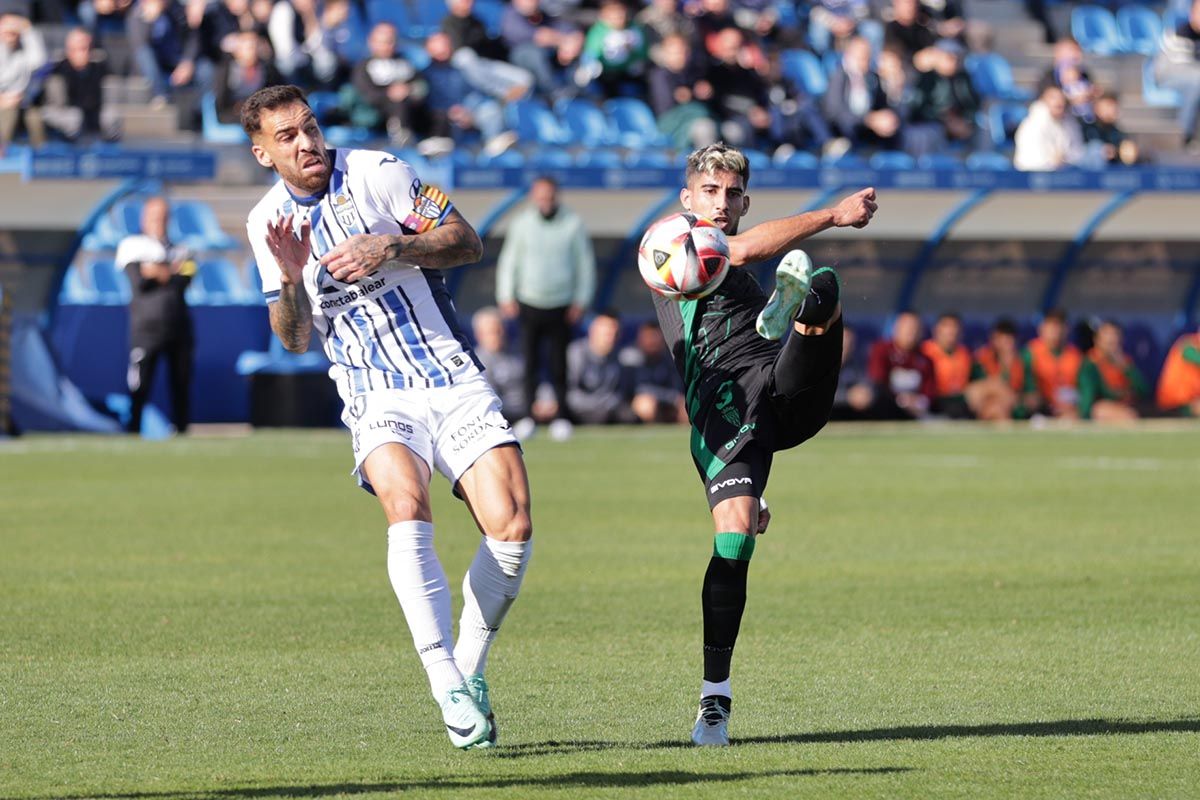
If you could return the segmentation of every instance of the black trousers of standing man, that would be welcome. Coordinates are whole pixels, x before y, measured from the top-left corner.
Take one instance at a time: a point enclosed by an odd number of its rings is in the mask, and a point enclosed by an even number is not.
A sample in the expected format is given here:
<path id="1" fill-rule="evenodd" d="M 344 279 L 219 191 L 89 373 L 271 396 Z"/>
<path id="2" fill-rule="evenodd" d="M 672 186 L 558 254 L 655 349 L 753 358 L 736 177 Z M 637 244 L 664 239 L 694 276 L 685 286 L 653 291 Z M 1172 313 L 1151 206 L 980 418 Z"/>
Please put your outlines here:
<path id="1" fill-rule="evenodd" d="M 172 401 L 172 420 L 179 434 L 186 432 L 190 422 L 190 388 L 193 366 L 193 341 L 189 339 L 177 339 L 166 341 L 136 341 L 131 347 L 127 379 L 131 400 L 131 413 L 128 430 L 132 433 L 140 432 L 143 411 L 152 389 L 157 363 L 161 356 L 167 359 L 169 384 Z"/>
<path id="2" fill-rule="evenodd" d="M 528 410 L 527 414 L 531 417 L 541 370 L 543 342 L 548 349 L 549 369 L 552 385 L 558 405 L 558 417 L 572 419 L 566 398 L 567 370 L 566 351 L 571 338 L 571 325 L 567 318 L 569 306 L 543 309 L 519 303 L 519 321 L 524 362 L 524 389 Z"/>

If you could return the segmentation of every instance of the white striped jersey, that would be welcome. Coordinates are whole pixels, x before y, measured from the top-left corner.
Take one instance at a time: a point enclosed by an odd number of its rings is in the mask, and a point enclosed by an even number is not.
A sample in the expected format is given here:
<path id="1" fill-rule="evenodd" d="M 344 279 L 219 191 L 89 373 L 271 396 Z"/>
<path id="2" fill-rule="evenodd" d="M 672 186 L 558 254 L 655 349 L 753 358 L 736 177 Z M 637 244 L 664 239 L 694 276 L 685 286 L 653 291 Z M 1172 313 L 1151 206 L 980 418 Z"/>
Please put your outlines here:
<path id="1" fill-rule="evenodd" d="M 333 153 L 333 169 L 327 191 L 308 197 L 295 197 L 280 179 L 249 214 L 247 227 L 268 304 L 279 299 L 280 270 L 267 244 L 267 222 L 294 212 L 294 233 L 307 220 L 311 222 L 310 257 L 303 271 L 303 282 L 312 306 L 314 327 L 332 364 L 329 371 L 344 399 L 383 388 L 402 389 L 444 387 L 483 370 L 460 326 L 441 272 L 406 263 L 390 262 L 353 284 L 334 280 L 318 259 L 345 239 L 357 234 L 414 234 L 430 230 L 445 219 L 453 205 L 437 188 L 423 184 L 410 165 L 383 151 L 337 148 Z"/>

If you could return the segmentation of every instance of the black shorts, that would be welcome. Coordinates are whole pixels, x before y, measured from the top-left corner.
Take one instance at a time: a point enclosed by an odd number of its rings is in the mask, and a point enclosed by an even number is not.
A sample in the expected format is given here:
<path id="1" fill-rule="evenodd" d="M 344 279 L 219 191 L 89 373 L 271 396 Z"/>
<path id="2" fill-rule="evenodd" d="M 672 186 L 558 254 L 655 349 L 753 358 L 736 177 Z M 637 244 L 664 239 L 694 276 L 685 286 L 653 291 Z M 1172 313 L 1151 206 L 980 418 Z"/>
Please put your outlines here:
<path id="1" fill-rule="evenodd" d="M 773 453 L 793 448 L 816 435 L 829 419 L 840 372 L 842 344 L 842 325 L 840 319 L 821 337 L 790 336 L 774 362 L 745 372 L 704 404 L 705 413 L 693 422 L 692 457 L 706 488 L 710 508 L 722 500 L 740 496 L 761 497 L 768 478 Z"/>

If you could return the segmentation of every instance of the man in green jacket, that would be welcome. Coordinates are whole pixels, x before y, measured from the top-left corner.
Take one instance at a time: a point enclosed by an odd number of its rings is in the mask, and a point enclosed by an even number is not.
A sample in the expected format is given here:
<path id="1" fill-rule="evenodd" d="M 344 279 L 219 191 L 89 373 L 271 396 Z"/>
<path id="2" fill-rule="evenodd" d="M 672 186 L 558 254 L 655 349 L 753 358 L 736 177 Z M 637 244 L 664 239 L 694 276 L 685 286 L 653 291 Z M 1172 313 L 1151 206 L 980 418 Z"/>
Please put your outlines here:
<path id="1" fill-rule="evenodd" d="M 566 388 L 567 371 L 566 352 L 573 328 L 591 302 L 595 286 L 595 260 L 592 245 L 582 219 L 559 204 L 557 183 L 549 177 L 540 177 L 530 188 L 530 205 L 517 215 L 510 225 L 500 254 L 497 272 L 497 300 L 504 316 L 519 319 L 524 360 L 524 394 L 529 408 L 513 428 L 519 439 L 527 438 L 534 430 L 533 408 L 541 366 L 541 355 L 544 343 L 549 349 L 549 369 L 557 406 L 549 431 L 553 439 L 562 440 L 571 437 L 572 426 Z"/>

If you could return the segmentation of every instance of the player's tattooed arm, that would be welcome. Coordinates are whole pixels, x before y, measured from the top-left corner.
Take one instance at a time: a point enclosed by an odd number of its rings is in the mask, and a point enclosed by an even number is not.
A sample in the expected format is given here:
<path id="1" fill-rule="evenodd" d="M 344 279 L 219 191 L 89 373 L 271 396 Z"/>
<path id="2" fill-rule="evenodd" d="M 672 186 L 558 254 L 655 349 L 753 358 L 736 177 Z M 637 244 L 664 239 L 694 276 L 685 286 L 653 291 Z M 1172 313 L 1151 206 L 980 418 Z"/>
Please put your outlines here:
<path id="1" fill-rule="evenodd" d="M 834 207 L 800 214 L 762 223 L 729 238 L 731 265 L 738 266 L 773 259 L 796 247 L 800 242 L 832 227 L 865 227 L 870 221 L 877 207 L 875 189 L 867 188 L 845 198 Z"/>
<path id="2" fill-rule="evenodd" d="M 287 350 L 298 353 L 307 351 L 312 331 L 312 310 L 303 285 L 303 268 L 309 257 L 311 228 L 308 220 L 302 224 L 299 237 L 293 232 L 293 214 L 267 223 L 267 244 L 280 269 L 280 293 L 277 301 L 269 305 L 270 326 Z"/>
<path id="3" fill-rule="evenodd" d="M 473 227 L 455 210 L 451 210 L 445 221 L 430 231 L 412 235 L 361 234 L 348 238 L 321 258 L 321 262 L 336 280 L 351 283 L 378 269 L 386 262 L 397 261 L 432 269 L 445 269 L 477 262 L 482 256 L 482 242 Z"/>

